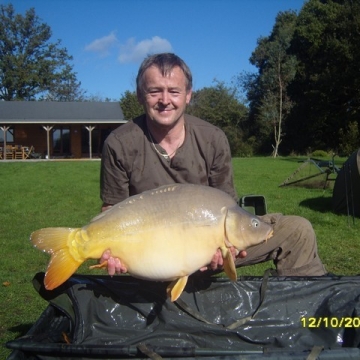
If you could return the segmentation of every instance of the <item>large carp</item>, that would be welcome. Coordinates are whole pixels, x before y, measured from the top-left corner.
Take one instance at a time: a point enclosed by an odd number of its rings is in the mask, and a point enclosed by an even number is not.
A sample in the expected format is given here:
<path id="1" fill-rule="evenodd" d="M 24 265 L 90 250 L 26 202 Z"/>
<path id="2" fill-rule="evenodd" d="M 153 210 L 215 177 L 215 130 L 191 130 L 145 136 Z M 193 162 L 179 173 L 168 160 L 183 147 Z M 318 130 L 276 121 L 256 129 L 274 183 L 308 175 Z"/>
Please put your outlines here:
<path id="1" fill-rule="evenodd" d="M 112 256 L 119 258 L 132 276 L 143 279 L 158 281 L 172 281 L 168 288 L 169 295 L 173 302 L 180 296 L 186 284 L 189 275 L 195 272 L 210 262 L 217 249 L 221 249 L 226 274 L 234 281 L 237 277 L 235 265 L 229 247 L 233 246 L 239 251 L 260 243 L 272 236 L 272 228 L 257 217 L 245 211 L 227 194 L 213 187 L 187 184 L 174 184 L 160 187 L 129 198 L 119 203 L 92 219 L 89 224 L 81 228 L 43 228 L 32 233 L 30 239 L 34 246 L 52 255 L 44 279 L 46 289 L 51 290 L 59 286 L 70 277 L 86 259 L 99 259 L 105 250 L 110 249 Z"/>

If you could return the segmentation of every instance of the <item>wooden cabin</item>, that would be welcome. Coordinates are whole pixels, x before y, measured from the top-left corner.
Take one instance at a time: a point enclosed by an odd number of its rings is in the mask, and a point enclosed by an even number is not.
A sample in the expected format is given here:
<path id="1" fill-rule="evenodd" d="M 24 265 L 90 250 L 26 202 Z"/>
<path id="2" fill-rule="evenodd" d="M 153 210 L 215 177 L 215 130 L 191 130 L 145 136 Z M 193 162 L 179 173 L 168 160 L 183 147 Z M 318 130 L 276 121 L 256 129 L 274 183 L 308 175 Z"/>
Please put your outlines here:
<path id="1" fill-rule="evenodd" d="M 119 102 L 63 102 L 41 101 L 0 101 L 0 158 L 15 159 L 15 151 L 20 149 L 31 154 L 25 158 L 37 157 L 42 158 L 87 158 L 100 157 L 104 141 L 110 132 L 117 127 L 126 122 L 122 111 Z M 21 158 L 20 154 L 17 158 Z"/>

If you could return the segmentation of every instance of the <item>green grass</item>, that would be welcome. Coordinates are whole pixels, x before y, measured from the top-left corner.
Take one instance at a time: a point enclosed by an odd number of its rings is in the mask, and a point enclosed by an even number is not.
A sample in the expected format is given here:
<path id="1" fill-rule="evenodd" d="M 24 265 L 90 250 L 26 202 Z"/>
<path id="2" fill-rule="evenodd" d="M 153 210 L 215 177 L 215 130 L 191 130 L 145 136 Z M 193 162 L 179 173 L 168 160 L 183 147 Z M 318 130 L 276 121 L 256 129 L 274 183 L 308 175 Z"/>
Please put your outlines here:
<path id="1" fill-rule="evenodd" d="M 3 200 L 0 204 L 0 244 L 2 251 L 0 274 L 0 340 L 2 344 L 27 332 L 48 304 L 34 291 L 31 281 L 36 272 L 45 271 L 49 256 L 33 248 L 28 240 L 31 232 L 42 227 L 54 226 L 78 227 L 85 224 L 98 213 L 101 205 L 99 194 L 99 181 L 100 161 L 38 162 L 0 162 L 0 175 Z M 237 158 L 233 160 L 236 187 L 239 196 L 251 194 L 265 195 L 268 212 L 279 212 L 303 216 L 311 221 L 317 234 L 319 253 L 328 271 L 341 275 L 352 275 L 360 273 L 360 266 L 357 257 L 359 253 L 359 234 L 360 219 L 356 219 L 354 224 L 347 216 L 333 214 L 331 210 L 332 189 L 309 189 L 297 187 L 278 187 L 299 165 L 299 158 Z M 239 275 L 261 275 L 271 264 L 267 263 L 238 269 Z M 4 359 L 10 352 L 3 345 L 0 349 L 0 358 Z M 87 264 L 78 269 L 80 273 L 89 273 Z M 346 160 L 340 158 L 339 165 Z"/>

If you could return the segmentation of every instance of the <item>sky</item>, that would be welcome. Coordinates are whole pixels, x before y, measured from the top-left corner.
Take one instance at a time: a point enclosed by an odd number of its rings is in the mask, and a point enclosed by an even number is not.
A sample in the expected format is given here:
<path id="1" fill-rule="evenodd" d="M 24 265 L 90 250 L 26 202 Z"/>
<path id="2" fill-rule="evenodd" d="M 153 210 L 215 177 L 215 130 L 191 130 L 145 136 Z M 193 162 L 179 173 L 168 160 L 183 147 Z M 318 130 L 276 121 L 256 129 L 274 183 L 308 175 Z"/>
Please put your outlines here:
<path id="1" fill-rule="evenodd" d="M 49 25 L 52 31 L 52 43 L 61 39 L 61 47 L 65 47 L 73 59 L 70 63 L 87 95 L 117 101 L 127 90 L 134 91 L 136 75 L 142 60 L 149 54 L 163 52 L 173 52 L 182 58 L 189 66 L 193 75 L 193 90 L 214 85 L 214 79 L 230 84 L 234 77 L 244 71 L 253 72 L 257 69 L 250 64 L 249 59 L 256 47 L 259 36 L 270 36 L 277 14 L 281 11 L 293 10 L 298 12 L 307 0 L 0 0 L 0 4 L 6 5 L 10 3 L 14 6 L 15 12 L 24 15 L 27 10 L 33 7 L 41 22 Z"/>

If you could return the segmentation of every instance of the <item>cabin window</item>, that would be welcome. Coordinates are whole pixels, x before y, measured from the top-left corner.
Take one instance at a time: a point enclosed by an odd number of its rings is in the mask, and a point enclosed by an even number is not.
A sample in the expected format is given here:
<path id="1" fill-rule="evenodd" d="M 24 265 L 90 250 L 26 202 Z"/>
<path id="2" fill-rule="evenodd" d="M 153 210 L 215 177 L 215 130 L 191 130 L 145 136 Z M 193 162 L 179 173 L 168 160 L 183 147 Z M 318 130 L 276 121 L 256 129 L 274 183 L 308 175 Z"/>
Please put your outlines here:
<path id="1" fill-rule="evenodd" d="M 15 128 L 11 127 L 6 131 L 6 143 L 13 143 L 14 141 L 14 129 Z M 4 143 L 4 133 L 3 129 L 0 128 L 0 143 Z"/>
<path id="2" fill-rule="evenodd" d="M 64 127 L 60 127 L 62 128 L 55 128 L 53 131 L 52 137 L 53 143 L 53 153 L 56 155 L 69 155 L 70 153 L 70 128 Z"/>

